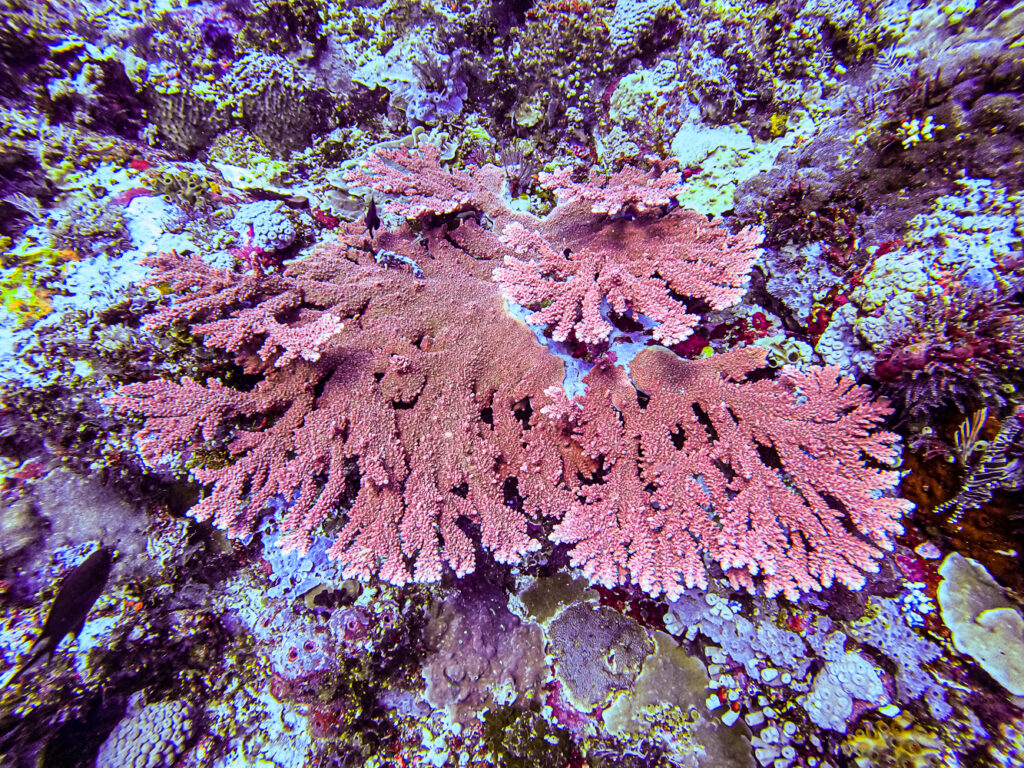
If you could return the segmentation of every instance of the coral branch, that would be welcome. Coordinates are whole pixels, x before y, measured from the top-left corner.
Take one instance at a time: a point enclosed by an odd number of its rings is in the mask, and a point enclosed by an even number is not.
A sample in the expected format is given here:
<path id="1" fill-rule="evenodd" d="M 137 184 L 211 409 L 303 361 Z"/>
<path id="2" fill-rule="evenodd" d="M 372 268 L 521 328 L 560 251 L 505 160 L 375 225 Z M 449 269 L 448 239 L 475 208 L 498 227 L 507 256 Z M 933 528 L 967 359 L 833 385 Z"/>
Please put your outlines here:
<path id="1" fill-rule="evenodd" d="M 396 583 L 437 580 L 446 567 L 460 575 L 474 570 L 477 541 L 502 562 L 516 562 L 540 544 L 527 533 L 527 523 L 576 503 L 567 483 L 557 431 L 546 419 L 526 426 L 517 413 L 546 401 L 541 392 L 561 382 L 563 366 L 537 343 L 531 332 L 505 312 L 499 290 L 489 279 L 490 265 L 467 257 L 445 238 L 430 238 L 428 251 L 407 231 L 381 234 L 390 247 L 424 265 L 422 278 L 403 270 L 383 269 L 346 240 L 286 269 L 277 295 L 257 296 L 257 305 L 239 309 L 229 288 L 197 282 L 175 300 L 188 303 L 203 291 L 212 301 L 190 315 L 218 317 L 191 327 L 231 353 L 246 353 L 250 339 L 263 334 L 262 357 L 283 350 L 253 392 L 238 392 L 219 384 L 178 386 L 161 382 L 122 389 L 109 403 L 118 409 L 143 413 L 149 418 L 141 436 L 151 441 L 153 454 L 181 450 L 196 440 L 234 433 L 228 466 L 194 470 L 196 479 L 212 487 L 192 513 L 240 536 L 249 531 L 270 499 L 278 495 L 292 502 L 281 524 L 280 546 L 305 552 L 312 534 L 331 513 L 346 516 L 332 551 L 349 575 L 367 578 L 375 574 Z M 238 416 L 264 420 L 262 428 L 241 427 Z M 333 302 L 323 310 L 307 306 L 306 297 Z M 345 290 L 337 294 L 322 281 L 328 276 Z"/>
<path id="2" fill-rule="evenodd" d="M 112 396 L 105 399 L 104 404 L 117 410 L 139 412 L 147 414 L 147 422 L 135 437 L 144 458 L 153 464 L 168 456 L 187 453 L 197 440 L 210 441 L 222 437 L 224 423 L 228 418 L 255 412 L 254 405 L 246 396 L 215 381 L 206 386 L 186 377 L 178 384 L 166 381 L 150 381 L 123 386 Z"/>
<path id="3" fill-rule="evenodd" d="M 593 235 L 560 249 L 539 231 L 532 231 L 514 221 L 503 230 L 502 241 L 521 257 L 507 256 L 504 265 L 493 272 L 509 300 L 527 307 L 541 307 L 528 318 L 530 323 L 549 325 L 553 339 L 563 341 L 574 333 L 577 340 L 591 345 L 607 339 L 613 327 L 601 316 L 602 301 L 618 314 L 641 313 L 659 323 L 652 336 L 668 346 L 688 338 L 700 318 L 687 308 L 705 303 L 713 309 L 723 309 L 739 301 L 745 292 L 749 272 L 759 253 L 760 233 L 749 228 L 734 236 L 696 212 L 679 211 L 658 220 L 638 222 L 617 221 Z"/>
<path id="4" fill-rule="evenodd" d="M 321 314 L 316 320 L 297 326 L 284 325 L 276 320 L 275 314 L 298 303 L 298 298 L 287 293 L 254 308 L 246 309 L 229 318 L 193 326 L 193 332 L 204 335 L 208 344 L 229 352 L 241 352 L 255 336 L 264 336 L 265 340 L 258 353 L 261 360 L 268 361 L 277 354 L 273 366 L 282 367 L 299 357 L 311 362 L 318 360 L 328 341 L 343 328 L 343 323 L 335 316 L 329 313 Z"/>
<path id="5" fill-rule="evenodd" d="M 610 176 L 603 176 L 592 170 L 587 183 L 572 182 L 572 168 L 564 168 L 548 173 L 539 173 L 539 180 L 544 188 L 554 191 L 560 204 L 569 205 L 578 201 L 585 201 L 589 204 L 591 212 L 612 216 L 629 207 L 639 213 L 657 207 L 667 205 L 673 197 L 683 192 L 683 186 L 679 184 L 681 176 L 677 171 L 666 171 L 660 174 L 655 170 L 645 172 L 629 166 Z"/>
<path id="6" fill-rule="evenodd" d="M 440 148 L 424 142 L 413 151 L 406 147 L 378 149 L 362 166 L 346 173 L 345 180 L 349 185 L 370 187 L 380 192 L 404 197 L 385 206 L 387 211 L 412 219 L 428 213 L 439 214 L 451 213 L 468 207 L 473 199 L 477 184 L 469 172 L 444 170 L 440 164 Z"/>
<path id="7" fill-rule="evenodd" d="M 631 364 L 632 386 L 623 373 L 604 364 L 587 376 L 588 391 L 581 408 L 569 413 L 574 433 L 586 451 L 612 468 L 601 481 L 584 487 L 588 505 L 570 511 L 555 530 L 555 540 L 575 544 L 571 559 L 593 578 L 608 585 L 633 580 L 652 593 L 681 594 L 683 587 L 707 586 L 702 554 L 719 563 L 735 585 L 752 586 L 754 576 L 762 577 L 767 593 L 791 596 L 838 582 L 855 589 L 864 584 L 863 572 L 877 570 L 878 547 L 891 548 L 890 534 L 901 532 L 899 518 L 913 505 L 890 495 L 900 474 L 870 466 L 868 458 L 891 463 L 898 459 L 896 434 L 872 431 L 890 410 L 869 400 L 870 393 L 828 367 L 805 373 L 786 368 L 781 380 L 743 381 L 745 375 L 763 364 L 764 350 L 746 348 L 698 361 L 684 361 L 667 350 L 652 348 L 641 353 Z M 651 398 L 641 410 L 633 386 Z"/>

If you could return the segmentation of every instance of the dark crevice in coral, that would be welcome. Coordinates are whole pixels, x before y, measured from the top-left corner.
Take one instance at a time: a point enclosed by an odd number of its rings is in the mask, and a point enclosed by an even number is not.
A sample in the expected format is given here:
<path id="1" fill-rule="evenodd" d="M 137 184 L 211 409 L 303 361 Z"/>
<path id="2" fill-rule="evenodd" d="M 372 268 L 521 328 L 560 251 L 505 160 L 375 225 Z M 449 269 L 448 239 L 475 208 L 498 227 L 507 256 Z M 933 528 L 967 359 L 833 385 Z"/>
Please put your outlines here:
<path id="1" fill-rule="evenodd" d="M 513 415 L 522 425 L 524 430 L 532 428 L 530 423 L 533 413 L 533 407 L 529 397 L 524 399 L 513 405 Z"/>
<path id="2" fill-rule="evenodd" d="M 783 465 L 781 459 L 777 451 L 773 446 L 754 443 L 756 449 L 762 464 L 771 469 L 776 470 L 783 470 Z"/>
<path id="3" fill-rule="evenodd" d="M 694 413 L 699 422 L 707 430 L 710 441 L 716 441 L 719 436 L 708 413 L 697 403 L 692 403 L 691 406 Z"/>

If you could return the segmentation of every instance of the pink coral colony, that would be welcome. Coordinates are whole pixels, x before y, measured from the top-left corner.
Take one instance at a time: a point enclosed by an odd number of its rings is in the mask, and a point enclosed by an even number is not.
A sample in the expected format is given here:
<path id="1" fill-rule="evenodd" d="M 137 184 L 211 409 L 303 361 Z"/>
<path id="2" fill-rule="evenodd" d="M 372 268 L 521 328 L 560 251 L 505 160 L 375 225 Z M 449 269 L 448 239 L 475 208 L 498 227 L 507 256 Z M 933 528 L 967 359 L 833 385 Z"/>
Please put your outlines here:
<path id="1" fill-rule="evenodd" d="M 609 340 L 615 317 L 643 315 L 655 323 L 651 341 L 670 346 L 690 336 L 704 311 L 729 307 L 741 298 L 762 235 L 751 228 L 731 235 L 720 223 L 670 204 L 680 176 L 673 171 L 624 171 L 578 184 L 563 170 L 541 179 L 558 197 L 558 206 L 543 219 L 510 210 L 501 199 L 502 170 L 490 166 L 462 172 L 443 169 L 436 146 L 415 149 L 386 150 L 349 176 L 348 183 L 394 196 L 385 210 L 408 221 L 377 236 L 373 245 L 421 268 L 423 276 L 377 264 L 360 226 L 343 227 L 338 239 L 276 274 L 235 274 L 171 253 L 152 259 L 153 282 L 169 283 L 174 299 L 146 319 L 154 327 L 181 321 L 260 379 L 248 392 L 213 380 L 151 381 L 122 387 L 107 403 L 147 417 L 137 439 L 150 462 L 190 452 L 198 442 L 223 441 L 232 458 L 228 465 L 193 471 L 211 490 L 191 512 L 239 536 L 250 532 L 270 499 L 298 497 L 281 522 L 281 547 L 304 551 L 313 533 L 331 516 L 340 516 L 332 552 L 349 577 L 379 577 L 394 583 L 437 580 L 446 568 L 461 576 L 476 567 L 476 539 L 501 562 L 514 563 L 542 546 L 538 531 L 571 547 L 571 561 L 602 586 L 635 583 L 653 595 L 678 596 L 685 586 L 706 585 L 710 566 L 719 566 L 733 584 L 790 595 L 839 582 L 858 589 L 910 504 L 891 495 L 899 473 L 880 468 L 897 460 L 896 435 L 875 429 L 889 410 L 832 368 L 784 369 L 776 379 L 761 375 L 765 351 L 750 346 L 691 362 L 662 347 L 647 347 L 625 367 L 601 361 L 585 376 L 586 394 L 570 398 L 563 391 L 564 364 L 506 309 L 506 300 L 532 310 L 527 319 L 554 340 L 593 345 Z"/>

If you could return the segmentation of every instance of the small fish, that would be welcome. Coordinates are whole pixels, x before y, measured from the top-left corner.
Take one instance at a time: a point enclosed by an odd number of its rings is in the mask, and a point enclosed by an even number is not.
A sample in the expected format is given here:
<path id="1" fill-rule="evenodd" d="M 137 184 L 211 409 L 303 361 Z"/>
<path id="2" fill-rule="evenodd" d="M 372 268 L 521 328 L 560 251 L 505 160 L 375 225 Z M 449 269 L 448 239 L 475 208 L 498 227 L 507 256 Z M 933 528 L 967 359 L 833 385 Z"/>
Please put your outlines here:
<path id="1" fill-rule="evenodd" d="M 49 654 L 48 662 L 52 658 L 60 642 L 69 634 L 79 634 L 93 605 L 103 591 L 110 572 L 112 561 L 112 548 L 101 547 L 69 572 L 61 583 L 40 634 L 33 645 L 32 654 L 27 663 L 17 670 L 7 684 L 12 684 L 45 654 Z"/>
<path id="2" fill-rule="evenodd" d="M 371 197 L 365 217 L 365 221 L 371 241 L 374 236 L 374 230 L 381 228 L 381 222 L 378 215 L 375 203 L 375 199 Z"/>

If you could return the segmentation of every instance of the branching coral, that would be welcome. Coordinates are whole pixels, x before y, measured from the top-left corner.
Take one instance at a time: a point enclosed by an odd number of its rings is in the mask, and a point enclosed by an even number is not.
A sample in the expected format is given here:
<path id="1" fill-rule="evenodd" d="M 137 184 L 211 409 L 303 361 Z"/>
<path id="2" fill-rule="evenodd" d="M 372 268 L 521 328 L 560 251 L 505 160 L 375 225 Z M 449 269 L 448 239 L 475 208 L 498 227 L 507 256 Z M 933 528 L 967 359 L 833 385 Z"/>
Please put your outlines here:
<path id="1" fill-rule="evenodd" d="M 734 583 L 753 588 L 753 578 L 763 576 L 769 593 L 816 589 L 836 580 L 857 588 L 909 504 L 886 496 L 897 477 L 865 462 L 891 463 L 897 456 L 894 434 L 873 431 L 888 411 L 831 369 L 785 370 L 779 380 L 744 381 L 764 360 L 765 350 L 748 348 L 698 362 L 681 361 L 666 350 L 647 350 L 631 361 L 630 374 L 606 362 L 592 369 L 585 397 L 569 402 L 562 388 L 564 365 L 507 312 L 492 271 L 511 241 L 527 240 L 543 252 L 563 249 L 604 254 L 603 283 L 581 274 L 573 279 L 606 298 L 617 311 L 652 309 L 629 291 L 635 282 L 657 288 L 667 312 L 675 302 L 666 285 L 722 307 L 738 299 L 759 237 L 752 230 L 733 236 L 687 211 L 610 220 L 607 212 L 664 195 L 674 182 L 630 169 L 607 180 L 563 184 L 560 205 L 544 220 L 511 211 L 498 196 L 504 174 L 494 166 L 457 173 L 441 169 L 436 148 L 387 152 L 350 180 L 401 197 L 388 205 L 411 222 L 367 241 L 360 225 L 278 274 L 239 275 L 171 254 L 154 259 L 155 281 L 170 283 L 174 301 L 146 319 L 152 327 L 184 322 L 259 377 L 255 388 L 240 391 L 215 381 L 148 382 L 124 387 L 107 403 L 149 417 L 138 439 L 150 462 L 192 449 L 196 442 L 228 438 L 233 464 L 194 471 L 213 490 L 191 513 L 240 535 L 248 532 L 273 497 L 297 498 L 284 517 L 280 547 L 304 551 L 314 530 L 340 505 L 347 507 L 332 552 L 349 576 L 378 576 L 396 583 L 437 580 L 446 567 L 462 576 L 475 568 L 475 537 L 502 562 L 513 563 L 541 545 L 527 533 L 529 522 L 562 518 L 552 538 L 575 545 L 573 561 L 606 586 L 633 581 L 652 594 L 679 594 L 683 584 L 706 583 L 705 554 L 722 565 Z M 687 326 L 666 315 L 663 337 L 685 334 Z M 417 270 L 380 268 L 387 261 L 417 264 Z"/>
<path id="2" fill-rule="evenodd" d="M 762 575 L 768 595 L 784 592 L 790 597 L 837 581 L 857 590 L 864 582 L 863 571 L 876 571 L 879 548 L 891 548 L 888 534 L 902 531 L 899 519 L 912 505 L 903 499 L 882 496 L 896 484 L 898 473 L 874 469 L 866 460 L 892 464 L 898 459 L 897 435 L 871 431 L 890 411 L 882 404 L 870 402 L 870 392 L 828 368 L 800 372 L 787 366 L 780 381 L 743 381 L 764 362 L 765 350 L 751 346 L 697 361 L 683 361 L 667 350 L 646 349 L 630 365 L 631 384 L 622 369 L 599 365 L 587 377 L 587 397 L 574 403 L 563 400 L 547 412 L 568 422 L 584 453 L 601 465 L 600 481 L 581 487 L 586 505 L 570 509 L 554 533 L 555 540 L 576 543 L 571 559 L 593 579 L 609 586 L 632 579 L 651 593 L 682 594 L 683 586 L 708 585 L 703 553 L 720 563 L 734 585 L 752 586 L 754 577 Z M 642 408 L 636 391 L 646 394 Z"/>
<path id="3" fill-rule="evenodd" d="M 375 573 L 394 582 L 437 579 L 445 565 L 461 575 L 473 569 L 475 550 L 460 521 L 479 523 L 482 543 L 504 561 L 514 561 L 540 545 L 525 533 L 528 517 L 571 502 L 552 430 L 541 421 L 524 430 L 530 400 L 560 380 L 560 362 L 546 355 L 529 332 L 504 313 L 497 287 L 485 279 L 490 265 L 469 259 L 441 237 L 430 237 L 429 252 L 406 232 L 379 238 L 423 266 L 423 280 L 401 270 L 380 270 L 370 255 L 355 248 L 361 236 L 355 232 L 279 276 L 237 276 L 164 256 L 164 279 L 174 273 L 178 290 L 196 289 L 149 322 L 161 325 L 186 316 L 210 343 L 236 352 L 265 377 L 251 393 L 230 389 L 213 381 L 204 386 L 188 380 L 130 385 L 109 402 L 119 408 L 144 412 L 151 418 L 138 438 L 151 461 L 230 431 L 235 462 L 224 469 L 196 469 L 196 478 L 215 487 L 191 514 L 201 519 L 211 518 L 235 536 L 247 532 L 266 503 L 277 494 L 302 494 L 283 520 L 282 548 L 304 550 L 311 534 L 343 500 L 355 497 L 331 554 L 346 565 L 346 575 L 366 578 Z M 308 319 L 292 324 L 291 334 L 319 353 L 272 368 L 282 357 L 254 356 L 282 326 L 273 317 L 300 310 Z M 231 429 L 237 417 L 259 417 L 266 427 Z M 505 501 L 512 488 L 520 506 L 513 510 Z M 236 308 L 241 300 L 257 303 L 253 308 Z"/>

